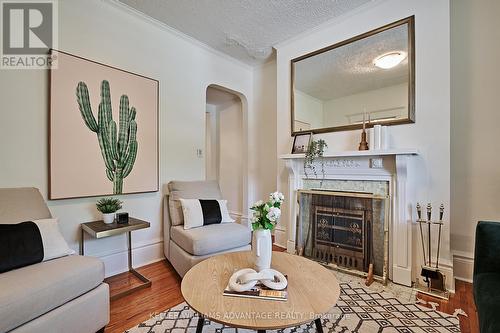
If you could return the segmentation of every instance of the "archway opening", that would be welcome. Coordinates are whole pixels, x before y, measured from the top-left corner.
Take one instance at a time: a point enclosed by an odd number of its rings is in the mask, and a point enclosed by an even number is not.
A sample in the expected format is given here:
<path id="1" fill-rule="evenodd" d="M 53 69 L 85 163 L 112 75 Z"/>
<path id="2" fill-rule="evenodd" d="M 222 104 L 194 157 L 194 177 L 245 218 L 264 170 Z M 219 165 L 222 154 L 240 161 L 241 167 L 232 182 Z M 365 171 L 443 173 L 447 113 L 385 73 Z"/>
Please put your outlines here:
<path id="1" fill-rule="evenodd" d="M 243 123 L 244 123 L 243 106 L 242 100 L 237 94 L 219 87 L 211 85 L 207 88 L 206 95 L 206 139 L 205 156 L 206 168 L 205 166 L 206 179 L 217 180 L 220 186 L 224 199 L 228 199 L 228 208 L 231 214 L 238 216 L 242 216 L 244 211 L 245 189 L 244 178 L 245 172 L 244 163 L 245 143 Z"/>

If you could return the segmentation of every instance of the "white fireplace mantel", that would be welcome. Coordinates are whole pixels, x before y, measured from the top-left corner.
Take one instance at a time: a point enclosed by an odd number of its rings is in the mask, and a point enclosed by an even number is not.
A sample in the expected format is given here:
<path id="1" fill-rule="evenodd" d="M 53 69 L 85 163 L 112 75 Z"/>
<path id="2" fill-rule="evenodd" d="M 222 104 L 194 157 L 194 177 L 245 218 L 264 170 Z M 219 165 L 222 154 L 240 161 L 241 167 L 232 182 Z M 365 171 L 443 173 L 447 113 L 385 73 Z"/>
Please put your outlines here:
<path id="1" fill-rule="evenodd" d="M 323 155 L 325 179 L 348 180 L 376 180 L 389 182 L 391 195 L 390 241 L 389 261 L 390 263 L 389 278 L 396 283 L 411 286 L 413 276 L 412 268 L 415 260 L 412 254 L 412 222 L 411 205 L 415 201 L 414 188 L 410 182 L 412 170 L 412 156 L 420 155 L 417 149 L 392 149 L 388 150 L 347 151 L 328 153 Z M 288 172 L 288 189 L 284 191 L 286 200 L 289 204 L 287 220 L 291 222 L 287 227 L 287 252 L 295 252 L 296 219 L 298 214 L 298 204 L 296 198 L 297 191 L 303 188 L 303 182 L 306 178 L 303 166 L 305 154 L 286 154 L 279 157 L 284 161 Z"/>
<path id="2" fill-rule="evenodd" d="M 383 156 L 406 155 L 418 155 L 419 153 L 417 149 L 391 149 L 389 150 L 376 150 L 354 151 L 344 151 L 324 154 L 323 158 L 351 157 L 370 157 Z M 304 159 L 305 154 L 284 154 L 279 157 L 284 160 L 295 159 Z"/>

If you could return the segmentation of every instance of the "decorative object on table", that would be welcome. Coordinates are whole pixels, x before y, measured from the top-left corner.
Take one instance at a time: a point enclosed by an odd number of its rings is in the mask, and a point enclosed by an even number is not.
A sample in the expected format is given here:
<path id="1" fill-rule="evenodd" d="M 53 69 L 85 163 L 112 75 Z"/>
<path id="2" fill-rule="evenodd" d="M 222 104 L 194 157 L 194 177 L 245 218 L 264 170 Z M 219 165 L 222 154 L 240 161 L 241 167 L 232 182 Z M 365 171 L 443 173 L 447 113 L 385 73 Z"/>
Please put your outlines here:
<path id="1" fill-rule="evenodd" d="M 246 268 L 248 269 L 243 269 L 236 272 L 232 275 L 229 281 L 229 286 L 231 290 L 240 292 L 252 289 L 255 285 L 259 282 L 271 289 L 276 290 L 281 290 L 287 287 L 287 279 L 282 273 L 277 271 L 273 269 L 264 269 L 258 272 L 250 268 Z"/>
<path id="2" fill-rule="evenodd" d="M 325 176 L 324 161 L 323 157 L 325 148 L 328 146 L 322 138 L 318 140 L 313 140 L 310 144 L 308 149 L 305 155 L 303 169 L 304 167 L 304 174 L 306 178 L 309 178 L 308 170 L 312 171 L 316 179 L 318 178 L 318 174 L 316 166 L 315 161 L 319 159 L 321 168 L 322 178 L 320 182 L 320 186 L 322 186 Z"/>
<path id="3" fill-rule="evenodd" d="M 374 139 L 373 143 L 370 143 L 373 150 L 380 150 L 381 148 L 381 130 L 382 126 L 377 124 L 373 126 L 373 139 Z"/>
<path id="4" fill-rule="evenodd" d="M 61 199 L 116 194 L 137 193 L 158 191 L 158 94 L 159 81 L 59 51 L 51 50 L 52 56 L 57 58 L 58 67 L 50 70 L 50 166 L 49 195 L 50 199 Z"/>
<path id="5" fill-rule="evenodd" d="M 251 298 L 256 298 L 270 300 L 286 301 L 288 297 L 288 294 L 286 289 L 288 284 L 286 276 L 276 270 L 270 269 L 265 269 L 258 273 L 255 270 L 247 268 L 238 271 L 233 274 L 229 280 L 229 282 L 223 293 L 224 296 Z"/>
<path id="6" fill-rule="evenodd" d="M 309 132 L 308 133 L 304 133 L 295 135 L 294 138 L 292 149 L 292 154 L 306 153 L 308 149 L 310 146 L 312 138 L 312 134 L 313 133 Z"/>
<path id="7" fill-rule="evenodd" d="M 370 132 L 370 149 L 373 150 L 382 150 L 389 149 L 389 130 L 388 126 L 376 125 L 374 125 Z"/>
<path id="8" fill-rule="evenodd" d="M 127 224 L 129 221 L 129 214 L 127 212 L 123 212 L 121 213 L 117 213 L 116 216 L 116 222 L 119 224 Z"/>
<path id="9" fill-rule="evenodd" d="M 421 240 L 424 264 L 422 266 L 421 274 L 426 284 L 425 286 L 417 286 L 417 288 L 420 292 L 444 299 L 449 299 L 449 293 L 446 289 L 445 281 L 446 276 L 439 270 L 439 258 L 441 239 L 441 233 L 443 224 L 443 218 L 445 209 L 443 204 L 440 205 L 439 212 L 439 220 L 432 220 L 432 204 L 428 203 L 426 207 L 426 219 L 422 219 L 422 207 L 418 202 L 416 207 Z M 437 242 L 437 249 L 435 265 L 432 264 L 432 232 L 433 226 L 437 226 L 438 231 Z M 424 238 L 424 233 L 422 224 L 427 226 L 427 253 Z"/>
<path id="10" fill-rule="evenodd" d="M 254 254 L 254 265 L 257 271 L 270 268 L 272 252 L 272 244 L 271 233 L 278 221 L 281 215 L 281 205 L 284 200 L 284 195 L 278 191 L 270 194 L 267 203 L 261 200 L 257 202 L 250 208 L 253 212 L 253 215 L 251 221 L 253 231 L 252 246 L 252 250 Z"/>
<path id="11" fill-rule="evenodd" d="M 362 126 L 361 141 L 359 145 L 358 150 L 361 151 L 368 150 L 369 148 L 368 142 L 367 142 L 366 123 L 366 112 L 367 111 L 363 112 L 363 119 Z"/>
<path id="12" fill-rule="evenodd" d="M 122 203 L 119 199 L 113 198 L 101 198 L 96 204 L 97 210 L 102 213 L 103 222 L 107 224 L 110 224 L 114 222 L 115 218 L 116 212 L 122 208 Z"/>

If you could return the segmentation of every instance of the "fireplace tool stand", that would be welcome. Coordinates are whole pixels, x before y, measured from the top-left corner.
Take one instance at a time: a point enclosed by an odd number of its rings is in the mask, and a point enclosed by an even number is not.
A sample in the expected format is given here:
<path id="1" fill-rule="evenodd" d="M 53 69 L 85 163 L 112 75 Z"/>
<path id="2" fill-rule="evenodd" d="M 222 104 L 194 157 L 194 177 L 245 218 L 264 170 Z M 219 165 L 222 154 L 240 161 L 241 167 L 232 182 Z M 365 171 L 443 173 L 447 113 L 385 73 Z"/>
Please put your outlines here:
<path id="1" fill-rule="evenodd" d="M 442 203 L 439 210 L 439 221 L 432 220 L 432 207 L 430 203 L 427 206 L 427 219 L 422 219 L 422 210 L 420 205 L 418 202 L 416 207 L 418 219 L 416 221 L 419 225 L 422 246 L 424 263 L 421 270 L 421 275 L 426 285 L 423 285 L 417 280 L 416 288 L 419 292 L 439 298 L 449 300 L 449 293 L 446 289 L 446 277 L 439 269 L 439 257 L 441 241 L 441 233 L 443 224 L 444 206 Z M 437 237 L 437 249 L 435 265 L 432 264 L 432 231 L 433 227 L 437 227 L 438 236 Z M 427 229 L 427 256 L 426 253 L 424 235 L 424 229 Z"/>

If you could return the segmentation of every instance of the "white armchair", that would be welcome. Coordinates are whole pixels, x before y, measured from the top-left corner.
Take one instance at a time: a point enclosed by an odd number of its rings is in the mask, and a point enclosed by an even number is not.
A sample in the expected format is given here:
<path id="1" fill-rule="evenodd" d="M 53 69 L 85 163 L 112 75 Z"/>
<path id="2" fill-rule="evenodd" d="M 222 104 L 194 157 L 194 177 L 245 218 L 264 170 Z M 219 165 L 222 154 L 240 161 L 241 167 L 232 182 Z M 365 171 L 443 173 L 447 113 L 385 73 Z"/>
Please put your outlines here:
<path id="1" fill-rule="evenodd" d="M 245 251 L 251 249 L 251 230 L 247 220 L 230 223 L 214 224 L 196 228 L 185 230 L 182 209 L 179 199 L 223 199 L 219 185 L 216 181 L 173 181 L 168 184 L 169 194 L 166 195 L 164 202 L 164 252 L 166 257 L 182 277 L 192 266 L 209 257 L 222 253 L 228 252 Z"/>

